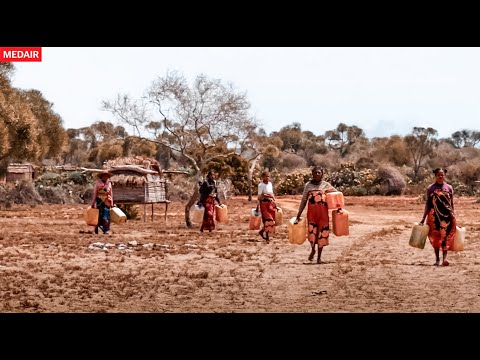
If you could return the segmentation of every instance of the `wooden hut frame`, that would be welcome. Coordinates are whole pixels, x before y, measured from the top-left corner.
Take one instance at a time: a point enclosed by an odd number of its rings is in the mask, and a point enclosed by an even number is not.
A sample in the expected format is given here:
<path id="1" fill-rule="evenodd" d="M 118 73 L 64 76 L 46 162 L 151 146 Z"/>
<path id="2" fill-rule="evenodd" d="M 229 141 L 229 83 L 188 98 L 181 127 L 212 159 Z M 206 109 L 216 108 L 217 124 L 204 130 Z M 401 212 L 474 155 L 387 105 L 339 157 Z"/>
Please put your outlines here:
<path id="1" fill-rule="evenodd" d="M 27 181 L 32 181 L 35 177 L 35 171 L 33 165 L 29 163 L 21 164 L 23 163 L 10 163 L 7 168 L 5 180 L 7 182 L 12 182 L 24 180 Z"/>
<path id="2" fill-rule="evenodd" d="M 109 170 L 113 175 L 110 179 L 113 185 L 113 198 L 115 204 L 144 204 L 144 221 L 146 221 L 147 205 L 151 203 L 151 221 L 153 221 L 154 211 L 154 204 L 159 203 L 165 204 L 165 221 L 167 221 L 168 204 L 171 202 L 168 199 L 168 185 L 167 181 L 159 172 L 133 165 L 123 165 L 119 166 L 112 166 Z"/>

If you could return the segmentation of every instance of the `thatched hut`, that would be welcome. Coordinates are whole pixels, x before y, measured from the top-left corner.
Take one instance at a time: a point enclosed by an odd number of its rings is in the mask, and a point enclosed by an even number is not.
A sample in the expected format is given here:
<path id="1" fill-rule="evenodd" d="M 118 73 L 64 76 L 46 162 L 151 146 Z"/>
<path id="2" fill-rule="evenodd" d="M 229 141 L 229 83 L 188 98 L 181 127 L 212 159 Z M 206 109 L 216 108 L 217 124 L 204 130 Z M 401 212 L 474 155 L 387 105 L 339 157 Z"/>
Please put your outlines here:
<path id="1" fill-rule="evenodd" d="M 113 175 L 110 179 L 112 183 L 114 203 L 119 204 L 144 204 L 144 222 L 146 219 L 146 208 L 147 204 L 151 204 L 151 217 L 153 222 L 153 215 L 154 203 L 165 203 L 165 221 L 167 218 L 168 205 L 170 202 L 168 199 L 168 184 L 165 178 L 163 178 L 159 172 L 134 165 L 117 165 L 108 169 Z"/>
<path id="2" fill-rule="evenodd" d="M 6 175 L 6 182 L 12 182 L 24 180 L 28 181 L 32 181 L 35 177 L 35 171 L 33 165 L 28 163 L 24 164 L 14 163 L 8 164 Z"/>
<path id="3" fill-rule="evenodd" d="M 401 195 L 404 191 L 406 187 L 406 183 L 402 175 L 399 170 L 392 166 L 388 165 L 383 165 L 379 167 L 377 174 L 377 181 L 380 185 L 379 191 L 381 195 Z"/>
<path id="4" fill-rule="evenodd" d="M 160 166 L 157 160 L 148 157 L 142 156 L 135 156 L 133 157 L 122 157 L 114 159 L 109 160 L 104 163 L 105 168 L 111 168 L 120 166 L 131 165 L 139 167 L 145 169 L 153 170 L 160 173 Z"/>

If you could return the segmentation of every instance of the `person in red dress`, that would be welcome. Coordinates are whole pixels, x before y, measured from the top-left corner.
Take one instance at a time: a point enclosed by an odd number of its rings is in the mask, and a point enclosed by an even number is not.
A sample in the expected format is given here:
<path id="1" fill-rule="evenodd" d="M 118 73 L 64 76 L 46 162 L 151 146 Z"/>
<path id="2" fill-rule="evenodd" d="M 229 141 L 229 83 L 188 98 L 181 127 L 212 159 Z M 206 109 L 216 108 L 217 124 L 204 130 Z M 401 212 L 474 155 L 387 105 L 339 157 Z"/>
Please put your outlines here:
<path id="1" fill-rule="evenodd" d="M 257 211 L 260 210 L 262 216 L 263 228 L 259 232 L 260 236 L 269 243 L 271 233 L 272 234 L 275 233 L 275 225 L 276 203 L 272 184 L 269 180 L 270 175 L 268 171 L 264 171 L 261 176 L 262 176 L 262 181 L 258 185 L 258 198 L 259 204 L 257 207 Z"/>
<path id="2" fill-rule="evenodd" d="M 308 231 L 307 238 L 311 245 L 311 251 L 308 260 L 312 261 L 316 252 L 315 245 L 318 247 L 317 264 L 322 264 L 321 258 L 323 247 L 329 244 L 329 216 L 325 193 L 337 191 L 330 183 L 322 180 L 324 172 L 322 167 L 316 165 L 312 170 L 312 179 L 305 184 L 301 201 L 295 222 L 296 225 L 300 221 L 302 213 L 308 202 L 307 215 Z"/>
<path id="3" fill-rule="evenodd" d="M 204 216 L 202 224 L 200 230 L 202 232 L 205 230 L 211 231 L 215 229 L 215 202 L 216 200 L 220 206 L 221 204 L 218 195 L 218 191 L 214 173 L 210 171 L 207 175 L 206 180 L 202 184 L 199 189 L 200 195 L 200 199 L 197 205 L 205 207 Z"/>
<path id="4" fill-rule="evenodd" d="M 443 258 L 442 261 L 442 266 L 448 266 L 447 256 L 448 250 L 452 247 L 456 232 L 456 218 L 454 212 L 454 206 L 453 199 L 454 191 L 452 186 L 446 183 L 445 178 L 447 169 L 437 168 L 432 172 L 435 174 L 435 182 L 428 186 L 426 192 L 426 203 L 423 217 L 419 224 L 423 224 L 426 218 L 429 229 L 428 238 L 434 250 L 436 258 L 434 266 L 440 266 L 440 248 L 442 251 Z"/>

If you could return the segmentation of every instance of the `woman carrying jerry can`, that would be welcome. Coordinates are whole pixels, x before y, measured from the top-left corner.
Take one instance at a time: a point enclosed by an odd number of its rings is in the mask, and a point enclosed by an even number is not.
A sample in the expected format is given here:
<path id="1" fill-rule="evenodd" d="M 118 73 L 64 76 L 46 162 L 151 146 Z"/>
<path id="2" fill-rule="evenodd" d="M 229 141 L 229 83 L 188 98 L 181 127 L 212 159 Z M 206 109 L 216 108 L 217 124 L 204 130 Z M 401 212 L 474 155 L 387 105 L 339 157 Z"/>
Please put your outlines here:
<path id="1" fill-rule="evenodd" d="M 260 210 L 263 224 L 263 228 L 259 231 L 259 235 L 265 240 L 269 242 L 271 233 L 272 235 L 275 231 L 275 227 L 276 205 L 275 197 L 273 191 L 273 186 L 269 179 L 270 175 L 268 171 L 264 171 L 261 176 L 262 176 L 262 181 L 258 185 L 258 199 L 259 205 L 257 205 L 257 211 Z"/>
<path id="2" fill-rule="evenodd" d="M 317 263 L 321 265 L 321 256 L 323 247 L 329 244 L 329 214 L 326 199 L 326 193 L 337 191 L 330 183 L 322 180 L 323 176 L 323 168 L 319 166 L 315 166 L 312 170 L 312 179 L 306 183 L 304 189 L 295 224 L 301 219 L 301 215 L 308 202 L 307 214 L 308 234 L 308 240 L 311 245 L 311 251 L 308 260 L 312 261 L 315 254 L 315 244 L 318 248 Z"/>
<path id="3" fill-rule="evenodd" d="M 113 174 L 107 171 L 103 171 L 97 174 L 98 180 L 94 183 L 93 199 L 91 207 L 99 209 L 99 213 L 98 224 L 95 228 L 95 234 L 98 234 L 99 229 L 103 231 L 104 235 L 108 233 L 110 229 L 110 209 L 114 206 L 113 199 L 113 195 L 112 184 L 109 179 Z"/>
<path id="4" fill-rule="evenodd" d="M 215 175 L 210 171 L 207 175 L 207 177 L 200 187 L 200 199 L 197 205 L 202 205 L 204 208 L 204 215 L 202 224 L 200 230 L 202 232 L 207 229 L 210 232 L 215 229 L 215 202 L 216 200 L 220 206 L 221 204 L 218 195 L 217 185 L 215 179 Z"/>
<path id="5" fill-rule="evenodd" d="M 440 249 L 442 249 L 443 260 L 441 266 L 448 266 L 447 255 L 448 251 L 452 248 L 454 239 L 456 234 L 456 218 L 454 213 L 453 194 L 454 194 L 453 187 L 445 182 L 446 169 L 436 168 L 433 172 L 435 175 L 435 182 L 428 186 L 426 192 L 426 203 L 423 217 L 419 224 L 424 224 L 425 218 L 429 229 L 428 237 L 431 244 L 434 249 L 436 260 L 434 266 L 440 266 Z"/>

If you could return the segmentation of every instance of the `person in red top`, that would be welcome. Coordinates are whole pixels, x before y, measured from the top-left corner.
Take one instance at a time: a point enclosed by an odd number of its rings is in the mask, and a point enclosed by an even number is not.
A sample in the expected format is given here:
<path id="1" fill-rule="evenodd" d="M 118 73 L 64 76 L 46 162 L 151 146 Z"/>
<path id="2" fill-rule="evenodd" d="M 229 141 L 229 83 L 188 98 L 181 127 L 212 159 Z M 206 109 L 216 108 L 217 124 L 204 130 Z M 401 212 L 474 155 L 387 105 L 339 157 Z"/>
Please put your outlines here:
<path id="1" fill-rule="evenodd" d="M 113 199 L 113 195 L 112 184 L 109 179 L 113 174 L 107 171 L 103 171 L 97 174 L 97 176 L 100 179 L 95 182 L 93 193 L 92 208 L 99 208 L 99 215 L 98 224 L 95 228 L 95 234 L 98 234 L 98 229 L 102 230 L 104 234 L 108 233 L 110 229 L 110 209 L 114 206 Z"/>
<path id="2" fill-rule="evenodd" d="M 442 249 L 443 257 L 442 266 L 448 266 L 447 256 L 448 250 L 452 247 L 456 232 L 456 218 L 454 213 L 453 194 L 454 194 L 453 187 L 445 182 L 446 169 L 436 168 L 433 172 L 435 175 L 435 182 L 429 185 L 426 191 L 426 203 L 423 217 L 419 224 L 423 224 L 426 218 L 429 229 L 428 238 L 434 250 L 436 258 L 435 266 L 440 266 L 440 249 Z"/>

